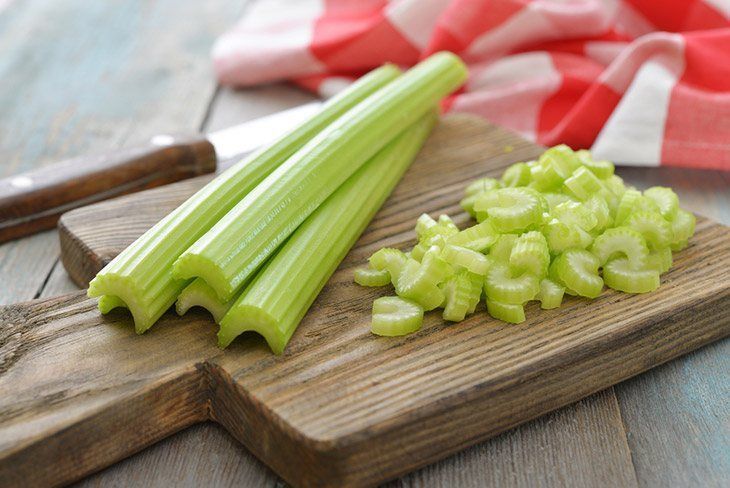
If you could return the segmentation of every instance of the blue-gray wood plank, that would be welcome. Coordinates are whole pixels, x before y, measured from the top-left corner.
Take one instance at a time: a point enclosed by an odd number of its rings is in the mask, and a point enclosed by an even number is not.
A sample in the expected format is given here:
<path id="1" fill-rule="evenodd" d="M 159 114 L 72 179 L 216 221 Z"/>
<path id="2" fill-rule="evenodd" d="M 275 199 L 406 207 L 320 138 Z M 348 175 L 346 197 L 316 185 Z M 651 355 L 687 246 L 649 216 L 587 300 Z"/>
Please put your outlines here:
<path id="1" fill-rule="evenodd" d="M 207 56 L 213 39 L 240 14 L 245 0 L 185 1 L 82 1 L 0 0 L 0 176 L 89 151 L 105 150 L 145 138 L 160 131 L 197 129 L 207 121 L 206 128 L 217 128 L 295 104 L 308 98 L 292 89 L 276 86 L 235 93 L 224 89 L 209 107 L 215 88 Z M 720 486 L 730 481 L 728 386 L 728 340 L 696 352 L 403 478 L 395 485 L 430 486 Z M 215 425 L 195 426 L 83 481 L 82 485 L 277 485 L 277 477 Z M 72 288 L 57 260 L 56 234 L 46 233 L 0 246 L 0 303 L 60 294 Z M 730 190 L 726 174 L 663 169 L 629 169 L 620 173 L 637 186 L 661 184 L 676 186 L 689 208 L 730 224 Z"/>

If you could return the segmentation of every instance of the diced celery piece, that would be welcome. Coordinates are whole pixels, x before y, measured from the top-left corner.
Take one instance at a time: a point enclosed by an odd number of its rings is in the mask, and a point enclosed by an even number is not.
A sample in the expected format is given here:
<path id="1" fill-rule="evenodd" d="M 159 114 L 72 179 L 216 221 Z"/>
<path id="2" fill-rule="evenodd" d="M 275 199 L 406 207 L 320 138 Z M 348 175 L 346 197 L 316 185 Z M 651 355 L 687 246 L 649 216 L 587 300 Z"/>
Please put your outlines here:
<path id="1" fill-rule="evenodd" d="M 437 225 L 437 222 L 427 214 L 425 212 L 417 219 L 415 229 L 416 234 L 420 237 L 424 235 L 427 230 Z"/>
<path id="2" fill-rule="evenodd" d="M 452 235 L 446 238 L 446 243 L 464 247 L 472 250 L 481 252 L 485 251 L 495 243 L 499 235 L 489 220 L 487 220 Z"/>
<path id="3" fill-rule="evenodd" d="M 622 226 L 608 229 L 594 240 L 591 250 L 598 259 L 600 265 L 604 265 L 605 263 L 621 254 L 625 255 L 635 269 L 639 269 L 645 265 L 646 259 L 649 251 L 644 238 L 640 233 L 629 227 Z"/>
<path id="4" fill-rule="evenodd" d="M 504 263 L 508 263 L 513 248 L 519 235 L 516 234 L 501 234 L 490 250 L 489 256 Z"/>
<path id="5" fill-rule="evenodd" d="M 102 314 L 106 314 L 115 308 L 126 308 L 125 302 L 120 298 L 116 296 L 112 295 L 103 295 L 99 297 L 98 304 L 98 308 Z"/>
<path id="6" fill-rule="evenodd" d="M 493 178 L 485 177 L 476 180 L 469 184 L 465 190 L 465 195 L 468 196 L 477 194 L 486 191 L 494 189 L 501 188 L 502 184 L 500 181 Z"/>
<path id="7" fill-rule="evenodd" d="M 653 201 L 658 206 L 662 216 L 668 220 L 673 220 L 679 209 L 679 202 L 677 194 L 670 188 L 664 187 L 656 186 L 647 189 L 643 193 L 643 195 Z"/>
<path id="8" fill-rule="evenodd" d="M 154 324 L 165 311 L 171 307 L 189 280 L 175 279 L 170 272 L 171 265 L 193 243 L 206 232 L 259 183 L 321 131 L 344 113 L 401 74 L 398 68 L 388 65 L 370 73 L 324 104 L 322 110 L 276 141 L 250 155 L 217 177 L 146 232 L 102 269 L 90 283 L 88 293 L 90 297 L 113 295 L 123 302 L 132 314 L 137 332 L 142 333 Z"/>
<path id="9" fill-rule="evenodd" d="M 559 205 L 563 203 L 570 202 L 575 202 L 575 200 L 570 196 L 563 193 L 547 192 L 542 194 L 546 200 L 548 204 L 548 211 L 551 212 Z"/>
<path id="10" fill-rule="evenodd" d="M 555 254 L 559 253 L 571 248 L 578 248 L 583 247 L 583 240 L 582 235 L 575 226 L 567 224 L 556 219 L 552 219 L 542 226 L 542 231 L 546 238 L 550 251 Z"/>
<path id="11" fill-rule="evenodd" d="M 182 316 L 192 307 L 201 307 L 210 312 L 213 317 L 215 322 L 219 323 L 228 311 L 233 302 L 221 302 L 213 289 L 200 279 L 194 279 L 180 294 L 176 302 L 176 312 Z"/>
<path id="12" fill-rule="evenodd" d="M 495 300 L 499 302 L 513 304 L 521 304 L 535 298 L 539 291 L 539 279 L 535 276 L 529 273 L 524 273 L 518 276 L 513 277 L 509 267 L 501 263 L 495 263 L 489 267 L 485 281 L 485 292 L 488 299 Z"/>
<path id="13" fill-rule="evenodd" d="M 540 300 L 542 309 L 551 309 L 558 308 L 561 304 L 565 292 L 565 288 L 554 281 L 547 279 L 542 279 L 540 283 L 540 290 L 537 298 Z"/>
<path id="14" fill-rule="evenodd" d="M 566 202 L 556 206 L 551 215 L 555 217 L 562 222 L 567 224 L 576 226 L 586 231 L 590 231 L 596 227 L 598 223 L 598 219 L 588 206 L 577 202 Z"/>
<path id="15" fill-rule="evenodd" d="M 430 114 L 398 136 L 350 178 L 301 225 L 247 287 L 222 320 L 218 335 L 219 345 L 225 347 L 244 331 L 251 330 L 263 335 L 273 352 L 281 354 L 302 318 L 341 261 L 390 193 L 412 161 L 435 123 L 434 114 Z M 399 273 L 394 263 L 398 259 L 396 251 L 372 255 L 370 262 L 374 269 L 388 269 L 392 279 Z"/>
<path id="16" fill-rule="evenodd" d="M 613 225 L 613 220 L 612 220 L 609 206 L 607 202 L 602 196 L 594 195 L 583 204 L 591 211 L 596 218 L 596 224 L 591 231 L 594 232 L 600 232 Z"/>
<path id="17" fill-rule="evenodd" d="M 453 53 L 441 52 L 429 57 L 389 84 L 379 90 L 332 123 L 260 183 L 176 260 L 173 266 L 173 275 L 180 279 L 201 277 L 216 291 L 221 299 L 227 300 L 249 280 L 260 267 L 299 226 L 314 211 L 353 174 L 406 127 L 415 123 L 433 109 L 440 100 L 462 84 L 467 74 L 466 65 Z"/>
<path id="18" fill-rule="evenodd" d="M 657 270 L 660 273 L 665 273 L 670 269 L 673 261 L 672 252 L 669 247 L 665 247 L 651 251 L 647 259 L 646 267 Z"/>
<path id="19" fill-rule="evenodd" d="M 530 169 L 526 163 L 521 162 L 510 165 L 504 172 L 501 179 L 504 186 L 509 187 L 519 187 L 529 185 L 531 178 L 531 173 Z"/>
<path id="20" fill-rule="evenodd" d="M 551 265 L 552 271 L 551 275 L 557 277 L 560 284 L 582 296 L 590 298 L 595 298 L 601 294 L 603 287 L 603 281 L 598 274 L 599 261 L 592 253 L 582 249 L 569 249 L 560 254 Z"/>
<path id="21" fill-rule="evenodd" d="M 476 212 L 482 211 L 486 212 L 494 227 L 502 232 L 522 231 L 535 224 L 540 224 L 542 217 L 542 204 L 539 198 L 532 192 L 525 188 L 505 188 L 486 192 L 480 195 L 473 206 Z"/>
<path id="22" fill-rule="evenodd" d="M 666 247 L 670 244 L 673 239 L 673 233 L 670 225 L 659 213 L 647 211 L 638 211 L 631 214 L 625 222 L 626 226 L 635 230 L 643 236 L 650 247 L 654 249 Z"/>
<path id="23" fill-rule="evenodd" d="M 633 269 L 627 258 L 618 258 L 608 262 L 604 267 L 603 271 L 603 275 L 606 285 L 616 290 L 628 293 L 645 293 L 650 292 L 658 288 L 660 284 L 660 280 L 659 271 L 651 268 L 639 269 Z"/>
<path id="24" fill-rule="evenodd" d="M 376 335 L 392 337 L 406 335 L 417 331 L 421 328 L 423 320 L 423 309 L 417 304 L 405 299 L 398 297 L 381 297 L 373 301 L 371 329 L 371 332 Z"/>
<path id="25" fill-rule="evenodd" d="M 361 286 L 372 287 L 376 287 L 385 286 L 391 283 L 391 278 L 389 273 L 386 269 L 378 270 L 368 267 L 361 268 L 357 268 L 354 272 L 354 281 Z"/>
<path id="26" fill-rule="evenodd" d="M 369 259 L 370 267 L 376 270 L 387 271 L 391 279 L 392 284 L 395 286 L 407 260 L 406 255 L 401 251 L 397 249 L 387 248 L 382 248 L 373 254 Z"/>
<path id="27" fill-rule="evenodd" d="M 686 247 L 686 242 L 691 238 L 694 233 L 696 220 L 695 216 L 690 212 L 683 209 L 679 209 L 674 217 L 670 222 L 673 236 L 672 243 L 673 248 L 677 247 L 682 248 Z"/>
<path id="28" fill-rule="evenodd" d="M 457 273 L 448 278 L 443 284 L 441 288 L 445 296 L 445 307 L 442 315 L 444 320 L 458 322 L 464 319 L 470 308 L 472 297 L 472 285 L 471 281 L 465 274 Z"/>
<path id="29" fill-rule="evenodd" d="M 475 274 L 482 276 L 486 275 L 489 264 L 486 256 L 476 251 L 471 250 L 464 247 L 449 244 L 443 248 L 441 256 L 446 262 L 458 269 L 465 269 Z"/>
<path id="30" fill-rule="evenodd" d="M 546 276 L 550 260 L 550 255 L 547 242 L 544 236 L 540 232 L 532 231 L 521 235 L 516 240 L 509 257 L 509 262 L 510 266 L 515 273 L 519 274 L 527 272 L 539 278 Z"/>
<path id="31" fill-rule="evenodd" d="M 580 150 L 575 152 L 582 164 L 588 168 L 592 172 L 600 179 L 606 179 L 612 176 L 615 168 L 613 164 L 609 161 L 602 160 L 596 161 L 593 159 L 589 151 L 585 150 Z"/>
<path id="32" fill-rule="evenodd" d="M 518 324 L 525 321 L 524 307 L 520 304 L 509 304 L 503 303 L 487 298 L 486 302 L 488 314 L 496 319 L 509 323 Z"/>
<path id="33" fill-rule="evenodd" d="M 572 175 L 566 179 L 565 178 L 564 184 L 570 193 L 580 200 L 583 201 L 605 189 L 600 180 L 588 169 L 584 167 L 580 167 L 574 171 Z"/>
<path id="34" fill-rule="evenodd" d="M 412 259 L 407 260 L 406 264 L 396 284 L 396 293 L 400 296 L 410 299 L 421 305 L 426 310 L 431 310 L 441 305 L 444 299 L 444 295 L 437 285 L 454 273 L 453 268 L 439 256 L 441 250 L 434 246 L 425 253 L 420 263 Z"/>

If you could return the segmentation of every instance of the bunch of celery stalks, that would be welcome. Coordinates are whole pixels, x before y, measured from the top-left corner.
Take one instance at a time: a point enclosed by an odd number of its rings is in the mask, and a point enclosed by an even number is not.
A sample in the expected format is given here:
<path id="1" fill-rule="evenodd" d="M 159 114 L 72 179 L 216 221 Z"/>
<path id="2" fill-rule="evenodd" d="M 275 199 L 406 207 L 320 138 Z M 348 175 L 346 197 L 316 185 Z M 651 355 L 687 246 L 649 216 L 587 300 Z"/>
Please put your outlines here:
<path id="1" fill-rule="evenodd" d="M 244 331 L 256 331 L 263 336 L 274 353 L 281 354 L 312 302 L 414 159 L 437 120 L 439 101 L 463 84 L 468 72 L 458 56 L 444 52 L 435 54 L 404 73 L 390 64 L 370 72 L 324 105 L 320 112 L 287 134 L 222 173 L 125 249 L 91 281 L 87 295 L 98 298 L 102 314 L 121 306 L 130 310 L 138 333 L 146 332 L 177 300 L 178 313 L 183 313 L 192 305 L 201 305 L 210 310 L 219 326 L 219 346 L 225 347 Z"/>

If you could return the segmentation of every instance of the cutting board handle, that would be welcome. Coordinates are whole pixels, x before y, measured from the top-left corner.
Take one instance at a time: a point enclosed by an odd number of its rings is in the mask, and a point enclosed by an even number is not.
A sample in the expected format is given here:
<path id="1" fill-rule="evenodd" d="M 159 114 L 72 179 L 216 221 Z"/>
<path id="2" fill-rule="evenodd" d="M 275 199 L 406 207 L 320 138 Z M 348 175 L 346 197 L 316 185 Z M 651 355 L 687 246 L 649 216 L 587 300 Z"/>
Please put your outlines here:
<path id="1" fill-rule="evenodd" d="M 0 180 L 0 243 L 9 240 L 54 227 L 60 215 L 64 212 L 87 204 L 215 171 L 216 157 L 214 146 L 201 134 L 187 135 L 159 135 L 152 138 L 147 144 L 106 154 L 71 159 Z"/>

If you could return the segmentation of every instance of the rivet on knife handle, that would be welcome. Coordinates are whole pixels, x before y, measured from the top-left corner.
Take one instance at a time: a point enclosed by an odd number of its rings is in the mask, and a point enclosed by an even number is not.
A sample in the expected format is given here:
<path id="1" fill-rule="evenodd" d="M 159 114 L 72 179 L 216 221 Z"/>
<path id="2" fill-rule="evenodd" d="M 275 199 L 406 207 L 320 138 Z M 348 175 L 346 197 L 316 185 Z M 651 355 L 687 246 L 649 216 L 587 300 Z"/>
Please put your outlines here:
<path id="1" fill-rule="evenodd" d="M 98 201 L 215 171 L 216 159 L 214 147 L 202 134 L 182 136 L 157 135 L 145 146 L 122 150 L 108 154 L 70 159 L 22 174 L 0 179 L 0 243 L 9 240 L 54 227 L 61 214 L 65 211 Z"/>

